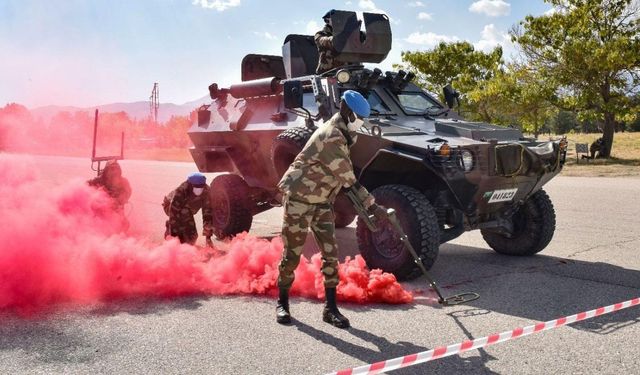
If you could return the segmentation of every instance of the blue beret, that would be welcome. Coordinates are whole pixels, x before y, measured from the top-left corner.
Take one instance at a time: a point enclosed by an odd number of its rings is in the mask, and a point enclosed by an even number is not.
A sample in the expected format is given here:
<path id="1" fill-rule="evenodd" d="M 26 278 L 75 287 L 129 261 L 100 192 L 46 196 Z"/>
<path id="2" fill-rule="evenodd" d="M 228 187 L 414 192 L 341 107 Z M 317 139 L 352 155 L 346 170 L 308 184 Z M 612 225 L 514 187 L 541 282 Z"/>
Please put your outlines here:
<path id="1" fill-rule="evenodd" d="M 206 185 L 206 176 L 201 173 L 197 172 L 190 174 L 187 179 L 188 182 L 193 185 Z"/>
<path id="2" fill-rule="evenodd" d="M 360 117 L 368 117 L 370 114 L 370 106 L 368 102 L 359 92 L 352 90 L 348 90 L 343 93 L 342 98 L 346 103 L 349 108 Z"/>

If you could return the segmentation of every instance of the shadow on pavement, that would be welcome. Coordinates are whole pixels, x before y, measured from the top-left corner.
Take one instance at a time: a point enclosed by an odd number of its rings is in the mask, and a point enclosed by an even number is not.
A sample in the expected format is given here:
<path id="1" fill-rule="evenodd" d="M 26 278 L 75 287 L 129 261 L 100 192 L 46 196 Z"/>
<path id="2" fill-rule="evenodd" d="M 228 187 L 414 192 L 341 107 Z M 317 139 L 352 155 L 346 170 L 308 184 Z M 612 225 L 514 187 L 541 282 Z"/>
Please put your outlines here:
<path id="1" fill-rule="evenodd" d="M 150 298 L 138 300 L 131 299 L 107 302 L 98 306 L 78 308 L 72 308 L 72 314 L 68 315 L 70 310 L 60 309 L 24 316 L 8 312 L 0 313 L 0 353 L 19 350 L 25 353 L 33 362 L 46 363 L 62 363 L 66 365 L 76 363 L 92 363 L 95 359 L 103 356 L 112 350 L 116 352 L 122 349 L 117 338 L 109 342 L 100 342 L 98 350 L 91 340 L 93 334 L 85 331 L 74 323 L 79 316 L 113 316 L 121 314 L 140 315 L 160 315 L 169 314 L 179 309 L 184 310 L 197 310 L 209 296 L 190 296 L 177 298 Z M 116 346 L 110 350 L 111 343 Z"/>
<path id="2" fill-rule="evenodd" d="M 136 299 L 132 298 L 115 301 L 111 301 L 90 309 L 89 313 L 93 315 L 98 315 L 109 316 L 124 313 L 132 315 L 162 315 L 171 313 L 177 310 L 195 310 L 199 309 L 204 301 L 208 300 L 212 296 L 204 295 L 192 295 L 188 296 L 165 298 L 150 298 Z"/>
<path id="3" fill-rule="evenodd" d="M 511 316 L 521 317 L 535 321 L 546 321 L 590 310 L 635 298 L 640 296 L 640 271 L 601 262 L 592 262 L 548 256 L 543 253 L 528 257 L 508 256 L 499 254 L 488 248 L 465 246 L 448 243 L 441 245 L 437 261 L 429 272 L 436 281 L 445 296 L 466 292 L 478 292 L 481 298 L 466 305 Z M 601 334 L 607 334 L 640 321 L 640 306 L 624 310 L 572 324 L 573 328 Z M 336 230 L 340 259 L 359 254 L 354 227 L 348 227 Z M 402 284 L 409 290 L 413 290 L 416 296 L 415 304 L 434 304 L 434 294 L 424 276 Z M 312 255 L 318 250 L 310 234 L 304 249 L 305 255 Z M 396 308 L 385 306 L 378 306 L 378 308 Z"/>
<path id="4" fill-rule="evenodd" d="M 4 317 L 0 329 L 0 352 L 19 351 L 24 352 L 31 362 L 50 363 L 91 363 L 99 355 L 105 355 L 104 351 L 98 354 L 96 349 L 91 348 L 85 337 L 85 333 L 71 323 L 55 319 L 35 320 L 26 320 L 15 317 Z"/>
<path id="5" fill-rule="evenodd" d="M 640 296 L 640 271 L 600 262 L 591 262 L 548 256 L 541 254 L 529 257 L 518 257 L 501 255 L 487 249 L 449 244 L 441 245 L 440 257 L 430 272 L 440 285 L 444 294 L 451 294 L 472 291 L 480 293 L 480 299 L 469 303 L 468 306 L 511 316 L 521 317 L 535 321 L 546 321 L 613 304 L 635 298 Z M 573 324 L 573 328 L 601 334 L 606 334 L 634 323 L 640 321 L 640 310 L 637 306 L 627 309 Z M 412 287 L 421 284 L 426 288 L 426 279 L 420 278 L 409 283 Z"/>
<path id="6" fill-rule="evenodd" d="M 348 342 L 296 320 L 292 323 L 298 330 L 323 343 L 331 346 L 349 356 L 368 364 L 429 350 L 428 348 L 415 345 L 409 342 L 402 341 L 395 343 L 390 342 L 387 338 L 380 336 L 353 327 L 346 329 L 347 332 L 360 339 L 376 346 L 379 350 L 375 350 Z M 457 356 L 452 356 L 435 361 L 412 366 L 406 368 L 393 371 L 394 374 L 442 374 L 463 373 L 486 374 L 496 374 L 485 366 L 487 362 L 496 358 L 481 352 L 480 356 L 461 358 Z"/>

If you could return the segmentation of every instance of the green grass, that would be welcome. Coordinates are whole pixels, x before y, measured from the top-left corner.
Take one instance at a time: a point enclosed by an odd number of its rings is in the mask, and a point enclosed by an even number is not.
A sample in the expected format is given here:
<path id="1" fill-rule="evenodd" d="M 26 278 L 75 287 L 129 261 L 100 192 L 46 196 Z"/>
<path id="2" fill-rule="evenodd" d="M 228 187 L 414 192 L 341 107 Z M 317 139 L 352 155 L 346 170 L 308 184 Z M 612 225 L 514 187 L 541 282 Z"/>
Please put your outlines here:
<path id="1" fill-rule="evenodd" d="M 576 176 L 636 176 L 640 175 L 640 132 L 628 133 L 630 132 L 619 132 L 614 134 L 614 141 L 612 151 L 611 158 L 607 159 L 586 160 L 581 159 L 576 162 L 575 143 L 585 143 L 590 144 L 602 135 L 600 133 L 578 134 L 570 134 L 566 136 L 569 142 L 566 165 L 562 173 L 563 175 Z"/>

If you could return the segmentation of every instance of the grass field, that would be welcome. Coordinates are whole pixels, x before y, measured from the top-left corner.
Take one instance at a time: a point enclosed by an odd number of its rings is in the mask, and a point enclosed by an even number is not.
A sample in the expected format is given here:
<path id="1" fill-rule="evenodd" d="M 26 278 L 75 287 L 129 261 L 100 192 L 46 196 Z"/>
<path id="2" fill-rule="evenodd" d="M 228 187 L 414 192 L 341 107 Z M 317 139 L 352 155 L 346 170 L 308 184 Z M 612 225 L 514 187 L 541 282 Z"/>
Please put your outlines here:
<path id="1" fill-rule="evenodd" d="M 562 175 L 575 176 L 640 176 L 640 132 L 628 133 L 619 132 L 614 135 L 614 142 L 612 152 L 612 157 L 608 159 L 582 160 L 576 160 L 575 143 L 585 143 L 590 144 L 602 135 L 600 133 L 584 134 L 570 134 L 566 136 L 569 142 L 567 157 L 567 162 L 563 170 Z"/>

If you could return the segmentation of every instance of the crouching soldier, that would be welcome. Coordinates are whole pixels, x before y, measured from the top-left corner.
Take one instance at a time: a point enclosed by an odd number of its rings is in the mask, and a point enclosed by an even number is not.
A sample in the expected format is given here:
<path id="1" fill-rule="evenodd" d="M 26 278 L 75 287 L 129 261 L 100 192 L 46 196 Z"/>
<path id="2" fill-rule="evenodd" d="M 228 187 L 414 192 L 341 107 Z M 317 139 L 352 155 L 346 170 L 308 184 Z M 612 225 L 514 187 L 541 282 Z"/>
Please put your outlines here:
<path id="1" fill-rule="evenodd" d="M 128 180 L 122 176 L 122 171 L 120 166 L 116 160 L 109 160 L 102 171 L 97 177 L 92 179 L 87 182 L 89 186 L 104 190 L 113 200 L 114 205 L 113 206 L 117 212 L 123 212 L 124 206 L 128 201 L 132 193 L 130 185 Z"/>
<path id="2" fill-rule="evenodd" d="M 109 160 L 106 164 L 104 169 L 100 172 L 98 176 L 88 181 L 87 184 L 92 187 L 105 191 L 111 199 L 111 204 L 108 209 L 117 215 L 113 218 L 117 220 L 118 230 L 124 232 L 128 230 L 130 225 L 124 211 L 124 207 L 128 202 L 132 192 L 130 184 L 128 180 L 122 176 L 122 171 L 119 163 L 115 160 Z M 95 214 L 99 216 L 112 216 L 108 213 L 100 210 L 94 209 Z"/>
<path id="3" fill-rule="evenodd" d="M 165 212 L 169 217 L 166 223 L 166 227 L 165 238 L 169 236 L 177 237 L 183 243 L 195 244 L 198 236 L 194 215 L 202 208 L 203 230 L 203 235 L 206 239 L 207 245 L 212 246 L 211 236 L 213 235 L 212 223 L 213 219 L 209 193 L 209 189 L 206 183 L 206 176 L 197 172 L 189 175 L 187 179 L 179 186 L 165 197 L 163 203 L 163 207 Z"/>

